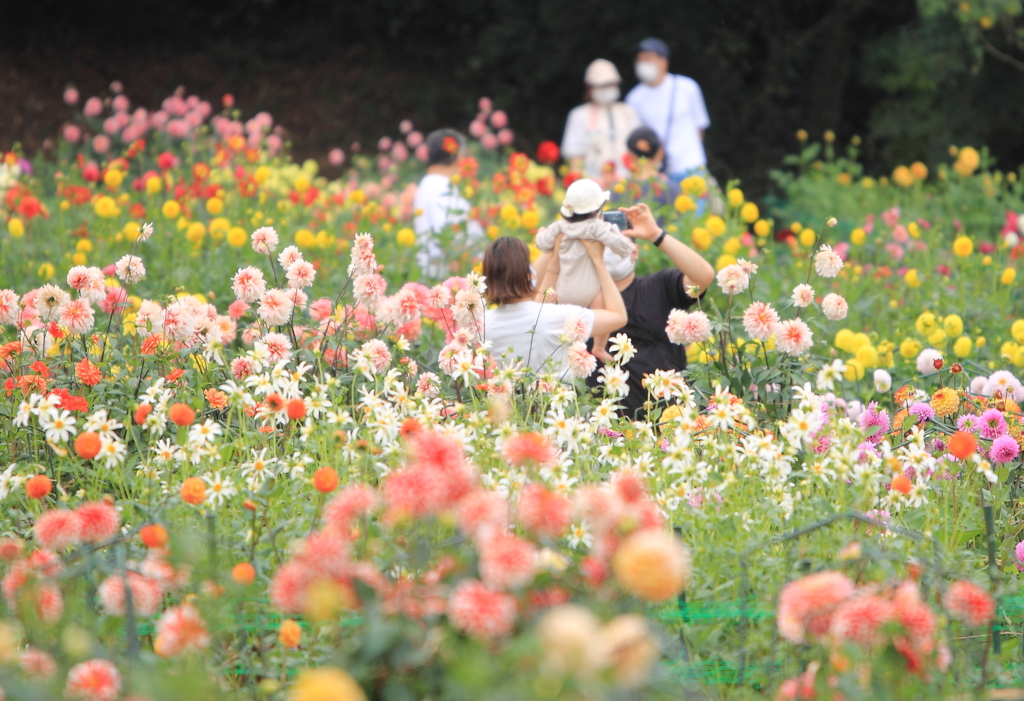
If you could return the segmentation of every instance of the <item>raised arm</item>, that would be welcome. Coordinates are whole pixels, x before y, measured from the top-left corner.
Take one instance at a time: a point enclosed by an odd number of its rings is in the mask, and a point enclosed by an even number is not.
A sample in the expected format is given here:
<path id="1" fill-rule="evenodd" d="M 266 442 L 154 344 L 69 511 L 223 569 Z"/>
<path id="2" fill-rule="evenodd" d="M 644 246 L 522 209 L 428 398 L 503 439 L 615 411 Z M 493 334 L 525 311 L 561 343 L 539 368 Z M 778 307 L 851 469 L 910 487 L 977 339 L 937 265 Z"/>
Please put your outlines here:
<path id="1" fill-rule="evenodd" d="M 604 302 L 605 309 L 593 311 L 594 319 L 593 326 L 591 336 L 607 335 L 625 326 L 628 321 L 628 316 L 623 299 L 603 261 L 604 245 L 600 242 L 581 239 L 594 266 L 599 280 Z"/>
<path id="2" fill-rule="evenodd" d="M 559 255 L 563 234 L 559 233 L 555 239 L 552 250 L 543 253 L 537 260 L 535 268 L 538 282 L 536 291 L 535 302 L 545 302 L 545 291 L 555 288 L 560 269 L 560 262 Z"/>
<path id="3" fill-rule="evenodd" d="M 684 275 L 683 286 L 697 285 L 702 293 L 712 282 L 715 274 L 714 269 L 701 255 L 682 242 L 666 234 L 659 245 L 660 249 L 671 259 L 673 263 Z M 657 241 L 664 233 L 657 224 L 647 205 L 642 202 L 630 208 L 620 208 L 626 215 L 632 227 L 623 234 L 651 242 Z"/>

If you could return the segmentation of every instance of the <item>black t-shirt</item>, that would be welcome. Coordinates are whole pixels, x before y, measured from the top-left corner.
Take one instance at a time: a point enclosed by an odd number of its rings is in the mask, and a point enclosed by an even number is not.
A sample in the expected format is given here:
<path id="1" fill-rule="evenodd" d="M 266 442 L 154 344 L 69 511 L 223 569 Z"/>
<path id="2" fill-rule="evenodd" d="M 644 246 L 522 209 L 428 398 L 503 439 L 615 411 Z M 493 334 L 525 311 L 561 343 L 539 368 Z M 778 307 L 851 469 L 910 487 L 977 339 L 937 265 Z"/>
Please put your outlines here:
<path id="1" fill-rule="evenodd" d="M 677 269 L 665 269 L 651 275 L 635 277 L 632 283 L 621 293 L 628 316 L 627 325 L 615 332 L 627 334 L 636 348 L 636 355 L 622 368 L 629 373 L 629 394 L 620 400 L 626 416 L 640 419 L 644 417 L 643 405 L 648 395 L 642 384 L 644 376 L 658 370 L 684 370 L 687 363 L 685 347 L 670 342 L 665 330 L 670 312 L 674 309 L 684 310 L 694 305 L 696 300 L 688 296 L 684 290 L 683 273 Z M 598 373 L 594 372 L 586 381 L 588 386 L 596 388 L 602 386 L 597 383 Z"/>

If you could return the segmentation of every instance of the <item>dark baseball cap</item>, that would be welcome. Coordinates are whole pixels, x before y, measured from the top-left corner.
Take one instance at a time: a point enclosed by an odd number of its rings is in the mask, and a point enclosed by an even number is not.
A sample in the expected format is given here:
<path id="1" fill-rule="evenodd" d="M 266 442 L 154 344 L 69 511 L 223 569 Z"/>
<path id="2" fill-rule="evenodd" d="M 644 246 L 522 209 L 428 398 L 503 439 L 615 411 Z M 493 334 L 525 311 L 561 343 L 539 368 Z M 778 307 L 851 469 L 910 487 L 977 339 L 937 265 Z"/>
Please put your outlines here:
<path id="1" fill-rule="evenodd" d="M 670 52 L 668 45 L 659 38 L 649 37 L 642 40 L 638 45 L 637 52 L 652 52 L 664 58 L 669 58 Z"/>
<path id="2" fill-rule="evenodd" d="M 653 158 L 661 147 L 662 143 L 660 139 L 654 131 L 647 127 L 639 127 L 631 132 L 627 140 L 627 149 L 637 157 Z"/>

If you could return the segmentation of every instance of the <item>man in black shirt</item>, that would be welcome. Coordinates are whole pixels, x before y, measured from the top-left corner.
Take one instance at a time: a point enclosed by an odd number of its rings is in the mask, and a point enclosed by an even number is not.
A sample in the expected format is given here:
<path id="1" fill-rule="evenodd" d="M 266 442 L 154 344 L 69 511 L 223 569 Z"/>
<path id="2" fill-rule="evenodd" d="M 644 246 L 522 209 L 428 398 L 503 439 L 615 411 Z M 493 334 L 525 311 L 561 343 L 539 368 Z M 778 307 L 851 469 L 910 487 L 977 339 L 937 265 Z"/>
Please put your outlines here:
<path id="1" fill-rule="evenodd" d="M 615 333 L 625 333 L 636 347 L 636 355 L 621 367 L 629 373 L 628 383 L 630 391 L 620 402 L 625 416 L 643 419 L 646 414 L 644 407 L 648 394 L 642 383 L 644 376 L 658 370 L 683 370 L 687 363 L 685 347 L 670 342 L 665 330 L 670 312 L 674 309 L 684 310 L 696 304 L 696 299 L 687 293 L 687 288 L 697 287 L 699 296 L 712 283 L 715 273 L 713 267 L 692 249 L 660 229 L 646 203 L 623 209 L 632 227 L 623 233 L 636 239 L 647 241 L 659 248 L 672 260 L 676 267 L 645 276 L 630 275 L 615 284 L 620 291 L 628 313 L 628 323 Z M 587 380 L 588 386 L 598 387 L 596 371 Z"/>

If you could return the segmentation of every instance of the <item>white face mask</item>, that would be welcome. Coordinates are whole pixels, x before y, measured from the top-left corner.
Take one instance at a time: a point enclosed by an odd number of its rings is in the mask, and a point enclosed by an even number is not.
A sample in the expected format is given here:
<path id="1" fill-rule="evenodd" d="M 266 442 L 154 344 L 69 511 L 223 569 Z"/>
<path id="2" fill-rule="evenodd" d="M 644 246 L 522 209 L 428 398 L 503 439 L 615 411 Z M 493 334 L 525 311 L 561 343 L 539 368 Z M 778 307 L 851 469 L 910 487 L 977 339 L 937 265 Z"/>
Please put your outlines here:
<path id="1" fill-rule="evenodd" d="M 591 98 L 596 104 L 607 105 L 617 102 L 620 96 L 620 89 L 616 86 L 606 86 L 608 87 L 593 88 L 591 91 Z"/>
<path id="2" fill-rule="evenodd" d="M 650 84 L 656 81 L 660 75 L 660 69 L 655 63 L 648 61 L 638 61 L 635 65 L 635 73 L 638 79 L 645 83 Z"/>

